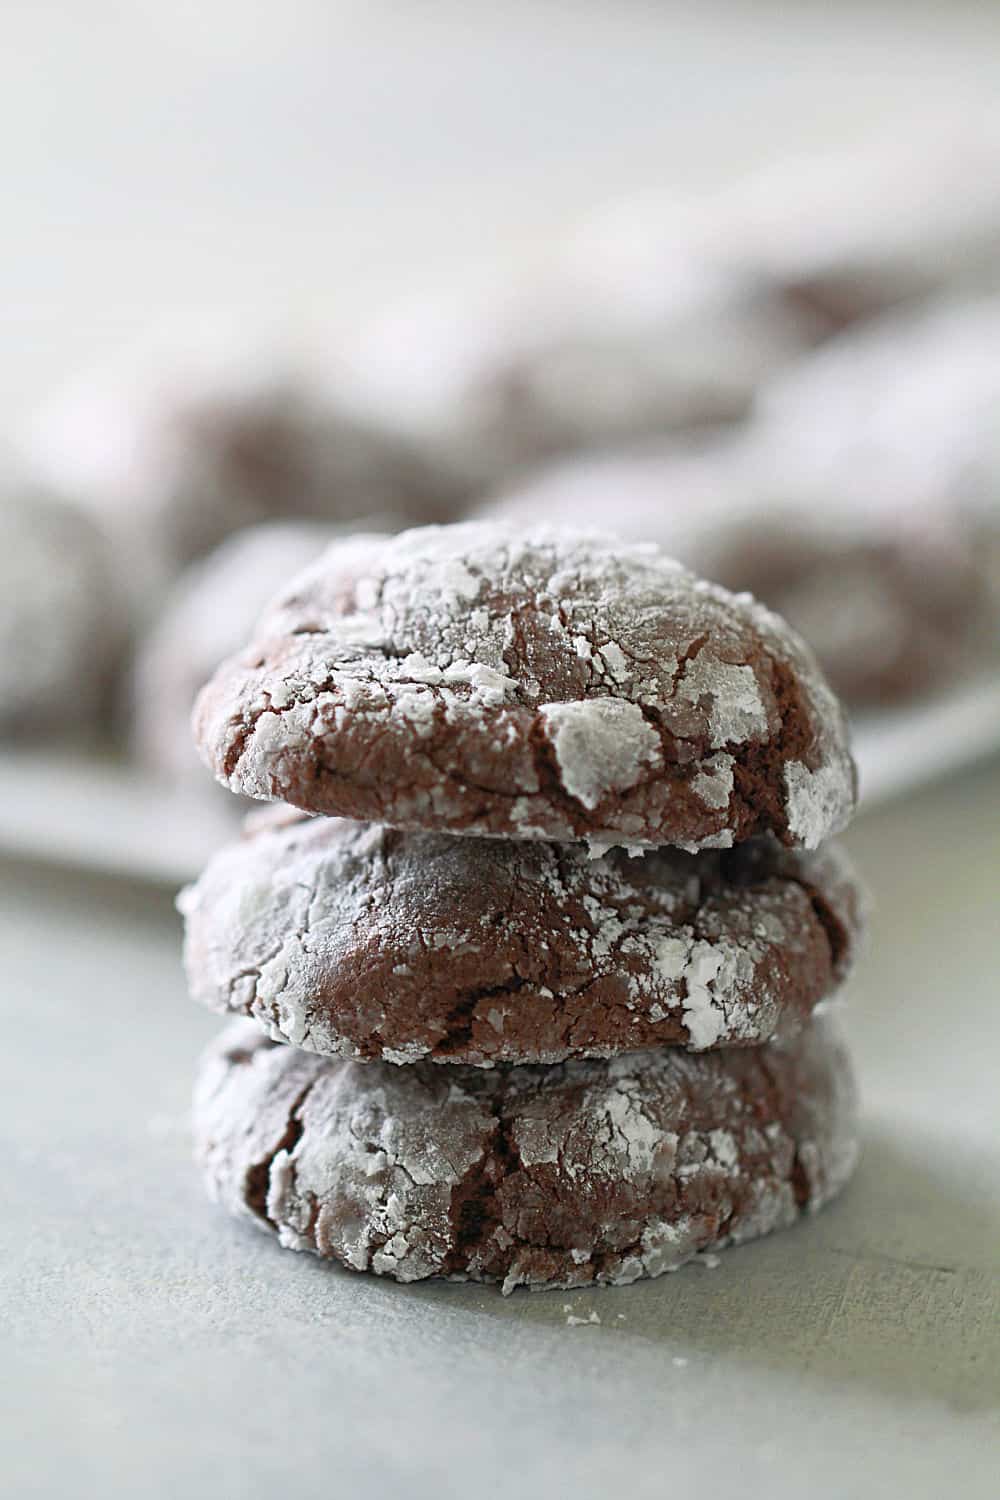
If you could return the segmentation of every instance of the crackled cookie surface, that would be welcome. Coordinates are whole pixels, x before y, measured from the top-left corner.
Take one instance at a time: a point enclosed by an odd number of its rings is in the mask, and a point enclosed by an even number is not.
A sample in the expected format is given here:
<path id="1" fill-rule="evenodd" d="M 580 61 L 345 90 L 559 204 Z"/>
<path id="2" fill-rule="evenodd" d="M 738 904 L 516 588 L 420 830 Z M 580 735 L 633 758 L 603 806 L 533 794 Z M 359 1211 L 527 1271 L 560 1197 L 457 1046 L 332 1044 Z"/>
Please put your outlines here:
<path id="1" fill-rule="evenodd" d="M 274 1039 L 325 1054 L 408 1063 L 422 1057 L 457 1063 L 557 1062 L 571 1056 L 605 1056 L 645 1047 L 678 1043 L 694 1050 L 727 1045 L 752 1045 L 795 1029 L 843 981 L 858 942 L 859 890 L 844 856 L 830 845 L 817 855 L 783 849 L 771 839 L 694 855 L 666 848 L 633 858 L 618 849 L 592 861 L 581 846 L 464 839 L 285 813 L 286 819 L 222 850 L 180 901 L 186 917 L 186 964 L 192 996 L 215 1010 L 255 1017 Z"/>
<path id="2" fill-rule="evenodd" d="M 857 1157 L 855 1090 L 847 1057 L 829 1021 L 815 1021 L 793 1041 L 693 1056 L 676 1048 L 634 1053 L 607 1061 L 574 1060 L 554 1067 L 453 1068 L 352 1063 L 274 1045 L 246 1022 L 234 1022 L 207 1051 L 194 1104 L 197 1150 L 210 1193 L 232 1213 L 277 1232 L 283 1244 L 404 1281 L 440 1276 L 534 1286 L 625 1283 L 674 1269 L 704 1250 L 747 1240 L 792 1223 L 803 1209 L 818 1209 L 847 1182 Z"/>
<path id="3" fill-rule="evenodd" d="M 194 728 L 203 757 L 233 790 L 305 808 L 412 829 L 640 846 L 724 847 L 769 830 L 787 844 L 812 847 L 848 820 L 856 790 L 842 712 L 807 648 L 781 620 L 746 596 L 734 596 L 693 576 L 652 545 L 622 545 L 606 535 L 545 530 L 521 532 L 499 523 L 481 522 L 337 543 L 273 603 L 248 650 L 224 663 L 198 700 Z"/>

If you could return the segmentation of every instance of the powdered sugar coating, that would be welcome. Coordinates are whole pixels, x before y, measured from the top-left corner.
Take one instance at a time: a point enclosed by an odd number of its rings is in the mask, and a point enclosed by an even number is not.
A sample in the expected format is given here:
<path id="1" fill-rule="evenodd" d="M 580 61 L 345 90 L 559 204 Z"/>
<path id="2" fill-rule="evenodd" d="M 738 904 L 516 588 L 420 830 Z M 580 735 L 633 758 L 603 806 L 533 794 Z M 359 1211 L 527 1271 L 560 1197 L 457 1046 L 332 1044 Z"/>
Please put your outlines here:
<path id="1" fill-rule="evenodd" d="M 854 775 L 842 712 L 804 645 L 778 618 L 757 604 L 696 579 L 652 544 L 624 546 L 605 535 L 477 523 L 411 531 L 390 540 L 360 539 L 331 551 L 279 597 L 259 625 L 255 645 L 223 666 L 202 694 L 194 717 L 203 757 L 232 789 L 316 811 L 381 821 L 403 828 L 644 846 L 721 847 L 768 830 L 791 844 L 817 840 L 845 823 L 854 805 Z M 818 777 L 816 802 L 789 827 L 785 767 L 796 762 Z M 734 786 L 724 806 L 719 792 L 731 769 Z"/>
<path id="2" fill-rule="evenodd" d="M 192 996 L 212 1009 L 255 1017 L 273 1039 L 326 1054 L 409 1062 L 424 1056 L 451 1063 L 558 1062 L 570 1056 L 605 1056 L 649 1046 L 753 1045 L 802 1025 L 814 1006 L 844 982 L 860 938 L 861 904 L 856 880 L 843 854 L 832 844 L 816 855 L 784 850 L 770 839 L 740 846 L 738 851 L 692 855 L 664 848 L 634 859 L 617 850 L 593 861 L 582 847 L 417 834 L 283 812 L 217 855 L 180 901 L 186 920 L 185 960 Z"/>
<path id="3" fill-rule="evenodd" d="M 659 737 L 636 704 L 609 697 L 543 706 L 541 714 L 565 790 L 588 810 L 597 807 L 609 792 L 624 791 L 635 785 L 646 768 L 662 765 Z"/>
<path id="4" fill-rule="evenodd" d="M 403 1281 L 439 1276 L 533 1286 L 628 1282 L 676 1269 L 695 1255 L 790 1225 L 803 1209 L 817 1210 L 846 1183 L 857 1159 L 856 1100 L 848 1058 L 829 1022 L 814 1022 L 796 1041 L 693 1057 L 674 1048 L 627 1055 L 605 1062 L 573 1061 L 553 1068 L 447 1069 L 350 1064 L 272 1045 L 247 1023 L 237 1022 L 211 1046 L 202 1065 L 195 1101 L 196 1148 L 210 1193 L 232 1213 L 278 1233 L 282 1244 Z"/>
<path id="5" fill-rule="evenodd" d="M 15 492 L 0 496 L 0 732 L 13 734 L 55 728 L 94 728 L 107 704 L 111 677 L 121 639 L 124 610 L 118 592 L 105 539 L 86 515 L 43 494 Z"/>

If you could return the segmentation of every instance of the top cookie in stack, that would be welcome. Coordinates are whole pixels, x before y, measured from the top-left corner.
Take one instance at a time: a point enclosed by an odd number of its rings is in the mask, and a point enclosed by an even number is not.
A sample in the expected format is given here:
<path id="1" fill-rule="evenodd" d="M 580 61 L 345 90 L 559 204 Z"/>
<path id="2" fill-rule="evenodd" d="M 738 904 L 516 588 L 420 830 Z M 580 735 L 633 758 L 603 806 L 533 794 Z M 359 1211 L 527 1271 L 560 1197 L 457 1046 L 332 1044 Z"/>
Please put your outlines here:
<path id="1" fill-rule="evenodd" d="M 200 1155 L 213 1195 L 295 1247 L 408 1281 L 435 1274 L 534 1285 L 627 1281 L 673 1268 L 697 1253 L 764 1233 L 825 1202 L 848 1178 L 855 1159 L 853 1084 L 845 1051 L 815 1011 L 841 987 L 860 936 L 859 892 L 842 855 L 815 847 L 851 815 L 856 790 L 842 713 L 808 651 L 782 621 L 751 599 L 702 582 L 652 546 L 622 547 L 602 536 L 541 530 L 525 535 L 489 522 L 336 542 L 266 609 L 250 648 L 221 666 L 194 710 L 201 754 L 233 790 L 288 804 L 218 856 L 184 897 L 187 972 L 195 999 L 244 1019 L 205 1058 L 195 1112 Z"/>
<path id="2" fill-rule="evenodd" d="M 337 543 L 266 610 L 249 650 L 225 663 L 199 698 L 194 720 L 200 751 L 219 779 L 250 797 L 284 800 L 308 812 L 383 822 L 400 829 L 643 847 L 728 848 L 758 834 L 772 833 L 786 846 L 812 848 L 848 821 L 856 796 L 843 713 L 805 646 L 779 618 L 752 600 L 703 582 L 650 545 L 622 546 L 611 538 L 541 530 L 524 535 L 496 523 L 482 522 Z"/>

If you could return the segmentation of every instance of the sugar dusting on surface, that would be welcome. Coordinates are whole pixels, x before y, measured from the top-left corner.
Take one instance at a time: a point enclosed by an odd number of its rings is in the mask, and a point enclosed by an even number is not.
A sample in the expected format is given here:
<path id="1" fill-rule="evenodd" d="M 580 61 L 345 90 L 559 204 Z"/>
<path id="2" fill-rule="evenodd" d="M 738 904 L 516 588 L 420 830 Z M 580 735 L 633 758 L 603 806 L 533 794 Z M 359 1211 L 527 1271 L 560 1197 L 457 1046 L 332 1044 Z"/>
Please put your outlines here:
<path id="1" fill-rule="evenodd" d="M 826 765 L 812 771 L 799 761 L 791 761 L 785 765 L 786 802 L 789 829 L 801 847 L 815 850 L 829 831 L 831 819 L 837 817 L 843 794 L 841 777 L 833 766 Z"/>
<path id="2" fill-rule="evenodd" d="M 655 767 L 662 763 L 659 737 L 636 704 L 613 698 L 599 698 L 544 706 L 541 712 L 566 791 L 589 808 L 595 808 L 608 792 L 626 790 L 638 782 L 644 766 Z"/>

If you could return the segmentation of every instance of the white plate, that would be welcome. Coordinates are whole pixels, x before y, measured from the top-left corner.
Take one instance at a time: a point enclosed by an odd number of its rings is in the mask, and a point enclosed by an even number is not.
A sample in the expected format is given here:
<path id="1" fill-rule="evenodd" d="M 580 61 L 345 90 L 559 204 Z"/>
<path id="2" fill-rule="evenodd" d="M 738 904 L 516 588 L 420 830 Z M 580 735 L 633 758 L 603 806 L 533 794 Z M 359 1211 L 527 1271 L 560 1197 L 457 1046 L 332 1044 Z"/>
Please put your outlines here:
<path id="1" fill-rule="evenodd" d="M 61 864 L 161 884 L 178 885 L 196 876 L 213 850 L 238 829 L 240 804 L 206 781 L 204 793 L 177 791 L 138 769 L 110 757 L 30 748 L 0 750 L 0 853 Z M 965 683 L 950 693 L 908 709 L 865 718 L 856 726 L 854 741 L 860 772 L 862 809 L 882 803 L 935 778 L 956 772 L 1000 749 L 1000 676 Z"/>

